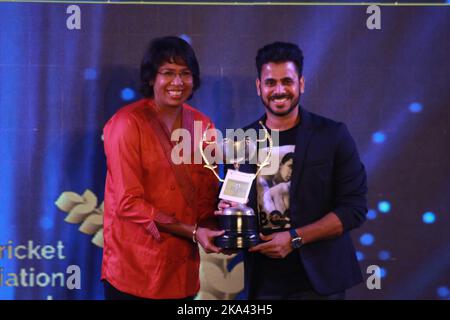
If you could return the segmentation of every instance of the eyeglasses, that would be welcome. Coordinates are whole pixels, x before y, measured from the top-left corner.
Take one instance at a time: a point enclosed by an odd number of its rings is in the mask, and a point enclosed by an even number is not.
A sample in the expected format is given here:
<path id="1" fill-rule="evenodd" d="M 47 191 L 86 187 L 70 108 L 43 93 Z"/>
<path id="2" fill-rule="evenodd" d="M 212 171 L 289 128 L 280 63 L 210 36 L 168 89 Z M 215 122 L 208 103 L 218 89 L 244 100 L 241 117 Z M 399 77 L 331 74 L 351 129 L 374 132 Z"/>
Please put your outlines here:
<path id="1" fill-rule="evenodd" d="M 185 70 L 187 71 L 182 71 L 179 73 L 176 72 L 172 70 L 165 70 L 161 71 L 158 71 L 158 75 L 159 74 L 165 79 L 168 81 L 173 81 L 178 75 L 182 81 L 186 82 L 190 82 L 194 79 L 193 78 L 192 72 Z"/>

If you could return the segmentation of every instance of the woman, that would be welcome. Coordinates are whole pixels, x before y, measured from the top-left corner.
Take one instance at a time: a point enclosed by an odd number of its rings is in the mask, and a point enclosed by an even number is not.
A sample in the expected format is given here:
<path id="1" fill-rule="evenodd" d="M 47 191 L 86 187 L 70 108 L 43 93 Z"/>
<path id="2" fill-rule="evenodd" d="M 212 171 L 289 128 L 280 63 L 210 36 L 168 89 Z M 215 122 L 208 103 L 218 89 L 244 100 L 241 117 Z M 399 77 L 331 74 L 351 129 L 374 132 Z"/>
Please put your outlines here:
<path id="1" fill-rule="evenodd" d="M 185 103 L 200 85 L 199 65 L 194 52 L 188 43 L 178 37 L 162 37 L 151 42 L 141 64 L 141 75 L 143 99 L 122 108 L 109 120 L 104 129 L 104 144 L 107 161 L 107 173 L 105 191 L 104 224 L 104 248 L 102 268 L 106 299 L 192 299 L 199 290 L 199 255 L 197 241 L 207 253 L 220 251 L 213 243 L 213 238 L 224 233 L 207 227 L 209 218 L 213 217 L 217 194 L 218 182 L 210 171 L 203 168 L 201 164 L 173 164 L 179 162 L 172 158 L 172 150 L 175 145 L 171 140 L 171 133 L 177 129 L 186 129 L 193 135 L 194 121 L 200 123 L 203 130 L 211 122 L 209 118 Z"/>

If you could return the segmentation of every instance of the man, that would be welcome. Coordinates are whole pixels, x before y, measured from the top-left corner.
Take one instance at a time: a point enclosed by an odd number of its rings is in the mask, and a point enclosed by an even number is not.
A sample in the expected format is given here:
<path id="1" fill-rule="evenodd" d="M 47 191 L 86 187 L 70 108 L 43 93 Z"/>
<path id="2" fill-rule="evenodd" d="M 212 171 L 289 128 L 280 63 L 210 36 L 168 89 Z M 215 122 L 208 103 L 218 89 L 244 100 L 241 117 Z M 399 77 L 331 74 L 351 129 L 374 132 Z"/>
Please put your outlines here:
<path id="1" fill-rule="evenodd" d="M 259 129 L 258 121 L 261 120 L 269 130 L 279 130 L 280 145 L 272 151 L 281 158 L 283 154 L 294 153 L 293 165 L 289 188 L 289 209 L 281 214 L 286 214 L 284 227 L 271 223 L 269 219 L 261 219 L 261 243 L 249 249 L 244 255 L 245 271 L 245 289 L 249 299 L 345 299 L 345 290 L 362 281 L 362 275 L 355 254 L 349 231 L 359 226 L 365 221 L 366 207 L 366 176 L 364 167 L 360 160 L 355 144 L 345 125 L 312 113 L 303 108 L 299 103 L 300 97 L 304 92 L 305 80 L 302 75 L 303 53 L 295 44 L 276 42 L 265 46 L 259 50 L 256 59 L 258 74 L 256 81 L 256 89 L 265 108 L 265 116 L 244 129 Z M 249 199 L 248 205 L 254 208 L 266 208 L 263 188 L 253 186 Z M 241 164 L 241 171 L 256 172 L 255 166 Z M 219 210 L 231 205 L 221 200 Z M 262 170 L 261 175 L 275 174 Z M 259 214 L 266 214 L 270 216 L 271 212 L 264 213 L 259 210 Z"/>
<path id="2" fill-rule="evenodd" d="M 185 164 L 175 165 L 171 156 L 174 144 L 171 140 L 171 131 L 181 128 L 188 130 L 193 138 L 194 121 L 200 121 L 204 131 L 210 121 L 206 116 L 185 103 L 200 85 L 199 65 L 192 49 L 188 43 L 177 37 L 156 38 L 150 45 L 141 64 L 142 92 L 145 98 L 122 108 L 109 120 L 104 129 L 104 142 L 107 165 L 104 212 L 104 245 L 102 271 L 106 299 L 192 299 L 199 290 L 199 255 L 197 241 L 207 253 L 220 251 L 213 243 L 213 238 L 223 233 L 205 227 L 216 203 L 217 181 L 212 173 L 200 164 Z"/>

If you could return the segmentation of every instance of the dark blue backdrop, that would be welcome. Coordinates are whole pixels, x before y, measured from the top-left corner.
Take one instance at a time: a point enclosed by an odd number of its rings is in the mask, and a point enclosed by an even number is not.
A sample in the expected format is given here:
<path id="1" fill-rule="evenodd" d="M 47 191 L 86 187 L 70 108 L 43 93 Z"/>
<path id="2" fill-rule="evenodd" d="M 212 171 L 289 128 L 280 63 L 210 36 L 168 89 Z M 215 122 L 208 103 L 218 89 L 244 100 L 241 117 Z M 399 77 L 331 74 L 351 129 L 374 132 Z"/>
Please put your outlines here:
<path id="1" fill-rule="evenodd" d="M 154 37 L 169 34 L 182 35 L 195 47 L 201 66 L 203 84 L 191 102 L 214 120 L 220 129 L 245 125 L 264 112 L 254 88 L 255 70 L 254 57 L 258 48 L 271 41 L 280 40 L 297 42 L 304 49 L 306 89 L 302 102 L 307 109 L 346 123 L 355 138 L 368 171 L 370 209 L 367 223 L 353 234 L 362 268 L 375 263 L 382 268 L 382 290 L 368 290 L 364 283 L 349 291 L 349 299 L 449 299 L 450 235 L 449 229 L 450 169 L 449 135 L 450 103 L 450 7 L 382 7 L 382 30 L 366 29 L 366 6 L 254 6 L 81 4 L 81 30 L 69 30 L 66 26 L 68 4 L 0 3 L 0 215 L 0 246 L 4 247 L 0 253 L 0 299 L 101 299 L 100 272 L 101 248 L 91 243 L 92 236 L 78 232 L 79 225 L 65 223 L 67 213 L 56 207 L 55 202 L 64 191 L 72 191 L 81 194 L 89 188 L 102 202 L 105 172 L 101 130 L 108 118 L 121 106 L 138 99 L 138 67 L 146 43 Z M 82 290 L 72 290 L 59 286 L 8 286 L 9 273 L 60 273 L 73 263 L 82 269 Z M 62 240 L 64 259 L 30 259 L 8 258 L 7 246 L 27 244 L 32 239 L 35 245 L 55 245 Z"/>

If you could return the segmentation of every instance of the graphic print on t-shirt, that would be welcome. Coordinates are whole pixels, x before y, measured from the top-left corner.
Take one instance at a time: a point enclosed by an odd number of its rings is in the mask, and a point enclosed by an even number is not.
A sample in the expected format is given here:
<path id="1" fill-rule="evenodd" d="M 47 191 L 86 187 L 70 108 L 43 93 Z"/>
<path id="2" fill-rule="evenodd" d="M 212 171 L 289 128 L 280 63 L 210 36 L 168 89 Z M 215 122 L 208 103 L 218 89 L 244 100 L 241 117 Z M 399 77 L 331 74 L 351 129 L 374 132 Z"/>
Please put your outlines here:
<path id="1" fill-rule="evenodd" d="M 289 192 L 291 185 L 291 178 L 293 170 L 294 156 L 295 145 L 286 145 L 273 148 L 269 166 L 262 169 L 256 180 L 257 194 L 258 198 L 258 210 L 260 217 L 260 224 L 262 231 L 270 231 L 274 230 L 287 229 L 291 228 L 291 221 L 289 207 Z"/>

